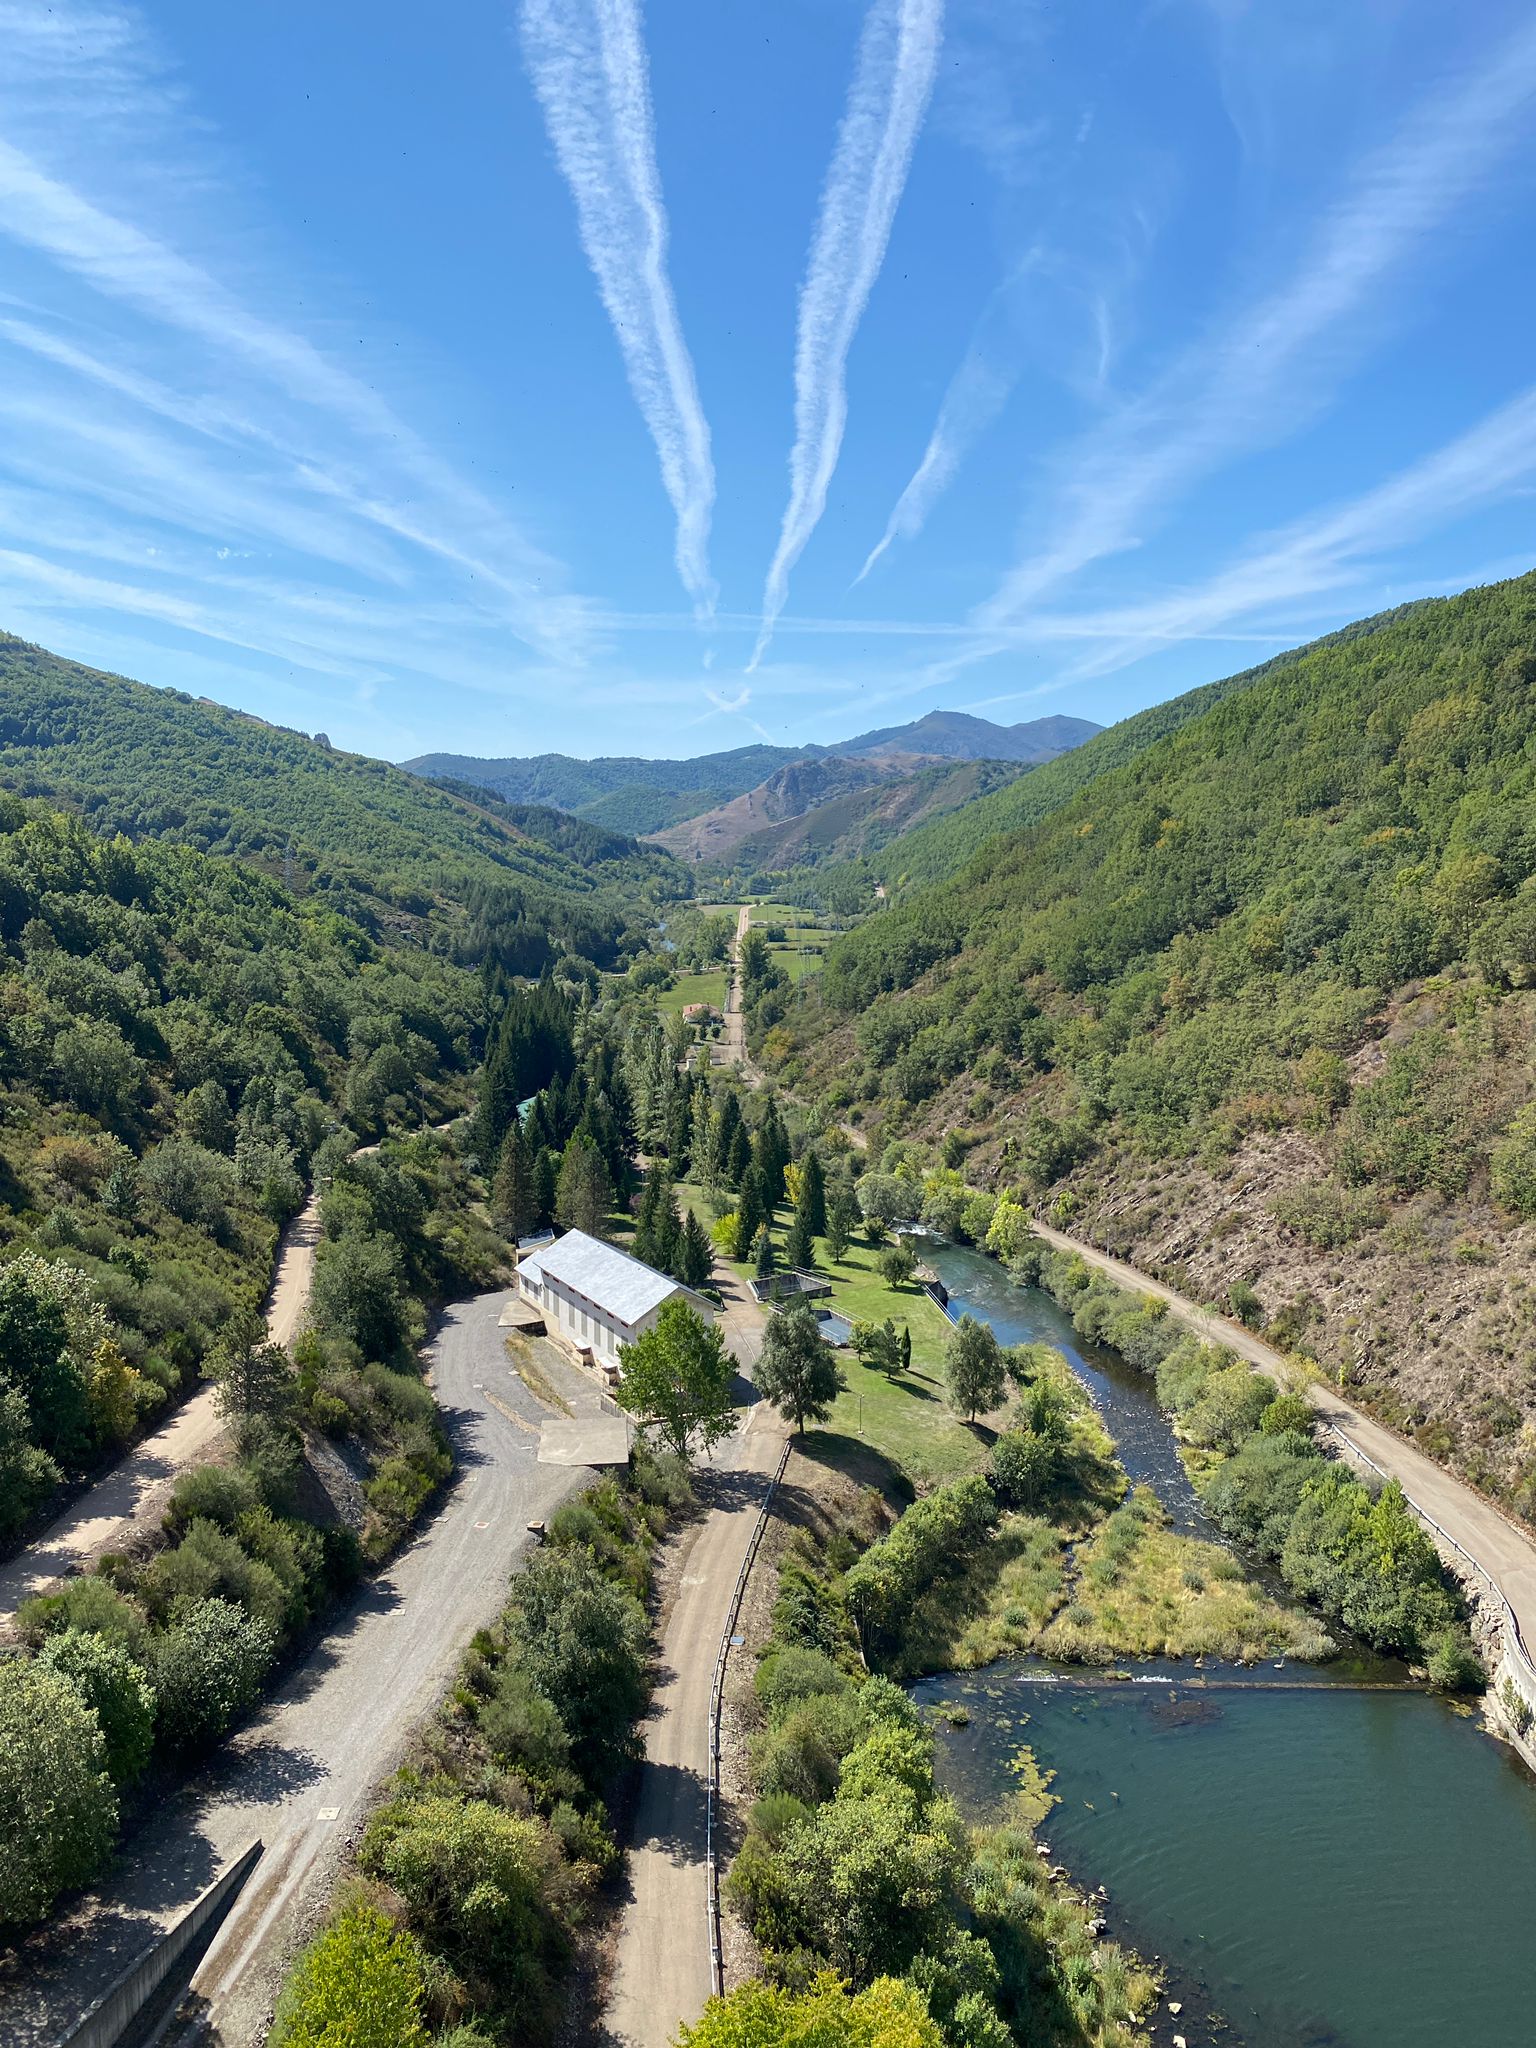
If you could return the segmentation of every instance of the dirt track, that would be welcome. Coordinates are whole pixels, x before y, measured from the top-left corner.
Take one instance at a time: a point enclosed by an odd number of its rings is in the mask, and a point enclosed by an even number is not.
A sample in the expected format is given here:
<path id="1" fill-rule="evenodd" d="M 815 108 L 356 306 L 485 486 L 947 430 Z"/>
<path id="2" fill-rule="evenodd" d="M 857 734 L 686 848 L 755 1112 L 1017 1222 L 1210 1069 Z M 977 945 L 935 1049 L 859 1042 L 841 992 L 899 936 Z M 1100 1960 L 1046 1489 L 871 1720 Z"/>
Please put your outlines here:
<path id="1" fill-rule="evenodd" d="M 611 2038 L 627 2048 L 658 2048 L 674 2038 L 680 2021 L 696 2021 L 711 1990 L 705 1835 L 709 1713 L 715 1660 L 734 1587 L 784 1441 L 785 1430 L 772 1410 L 750 1406 L 742 1428 L 703 1470 L 698 1485 L 708 1511 L 687 1534 L 675 1599 L 665 1629 L 628 1865 L 630 1896 L 622 1922 L 607 2018 Z M 765 1318 L 742 1284 L 719 1266 L 715 1274 L 727 1302 L 721 1326 L 731 1349 L 748 1374 L 756 1361 Z"/>
<path id="2" fill-rule="evenodd" d="M 1536 1645 L 1536 1542 L 1491 1505 L 1393 1431 L 1356 1409 L 1332 1387 L 1314 1383 L 1305 1390 L 1319 1414 L 1384 1472 L 1399 1480 L 1410 1502 L 1439 1525 L 1492 1579 L 1514 1612 L 1527 1647 Z M 1038 1235 L 1055 1248 L 1076 1253 L 1127 1288 L 1168 1302 L 1171 1312 L 1203 1338 L 1230 1348 L 1272 1377 L 1282 1379 L 1287 1365 L 1283 1355 L 1255 1334 L 1196 1305 L 1163 1284 L 1087 1244 L 1037 1222 L 1033 1226 Z"/>
<path id="3" fill-rule="evenodd" d="M 103 1553 L 123 1546 L 136 1523 L 159 1521 L 178 1472 L 201 1457 L 222 1428 L 212 1384 L 204 1384 L 156 1432 L 140 1441 L 18 1556 L 0 1569 L 0 1618 L 11 1614 L 23 1601 Z M 307 1304 L 319 1234 L 318 1196 L 314 1194 L 284 1232 L 266 1308 L 268 1331 L 274 1341 L 289 1346 L 298 1331 Z"/>

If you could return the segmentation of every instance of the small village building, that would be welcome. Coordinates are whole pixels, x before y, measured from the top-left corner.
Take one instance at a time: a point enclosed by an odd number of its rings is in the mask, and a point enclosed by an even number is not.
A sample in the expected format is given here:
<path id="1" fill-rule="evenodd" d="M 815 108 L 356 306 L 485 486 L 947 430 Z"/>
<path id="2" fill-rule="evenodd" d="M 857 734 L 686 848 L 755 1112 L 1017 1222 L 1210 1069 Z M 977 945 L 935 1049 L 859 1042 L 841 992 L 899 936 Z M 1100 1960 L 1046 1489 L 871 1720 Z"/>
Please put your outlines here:
<path id="1" fill-rule="evenodd" d="M 690 1022 L 710 1022 L 720 1015 L 715 1005 L 708 1002 L 694 1002 L 683 1005 L 681 1014 L 684 1020 Z"/>
<path id="2" fill-rule="evenodd" d="M 597 1366 L 617 1373 L 620 1345 L 632 1343 L 655 1324 L 663 1307 L 673 1298 L 683 1298 L 702 1318 L 714 1315 L 713 1305 L 700 1295 L 621 1250 L 577 1229 L 519 1260 L 518 1289 L 522 1299 L 542 1314 L 548 1335 L 560 1337 Z"/>

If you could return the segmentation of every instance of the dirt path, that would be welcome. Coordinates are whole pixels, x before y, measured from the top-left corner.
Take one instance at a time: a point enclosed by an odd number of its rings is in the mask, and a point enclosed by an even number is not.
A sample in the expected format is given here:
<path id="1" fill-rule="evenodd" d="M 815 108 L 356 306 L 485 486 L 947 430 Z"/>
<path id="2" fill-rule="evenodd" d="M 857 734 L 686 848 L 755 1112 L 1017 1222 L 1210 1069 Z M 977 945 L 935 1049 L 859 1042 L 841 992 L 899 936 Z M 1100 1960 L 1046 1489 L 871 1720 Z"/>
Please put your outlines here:
<path id="1" fill-rule="evenodd" d="M 222 1427 L 212 1384 L 205 1384 L 159 1429 L 135 1446 L 17 1557 L 0 1568 L 0 1619 L 10 1615 L 23 1601 L 107 1551 L 124 1547 L 136 1523 L 159 1520 L 180 1470 L 202 1457 Z M 266 1308 L 268 1332 L 277 1343 L 289 1346 L 298 1331 L 308 1299 L 319 1235 L 319 1197 L 314 1194 L 284 1232 Z"/>
<path id="2" fill-rule="evenodd" d="M 738 1067 L 747 1080 L 756 1082 L 757 1076 L 747 1055 L 743 1001 L 744 988 L 741 965 L 741 949 L 750 926 L 751 905 L 744 904 L 739 908 L 721 1038 L 716 1043 L 719 1064 Z"/>
<path id="3" fill-rule="evenodd" d="M 450 1308 L 429 1353 L 430 1375 L 452 1445 L 457 1475 L 444 1502 L 412 1545 L 361 1593 L 250 1726 L 222 1749 L 201 1776 L 150 1814 L 126 1841 L 113 1877 L 66 1921 L 22 1943 L 0 1982 L 0 2040 L 9 2048 L 51 2048 L 90 1999 L 258 1835 L 266 1845 L 263 1859 L 194 1979 L 194 1991 L 227 2048 L 242 2048 L 263 2032 L 285 1963 L 327 1897 L 344 1844 L 360 1825 L 376 1784 L 397 1764 L 410 1734 L 441 1696 L 470 1637 L 500 1610 L 510 1570 L 529 1542 L 527 1523 L 544 1518 L 588 1476 L 583 1471 L 537 1463 L 538 1428 L 548 1413 L 509 1365 L 498 1315 L 510 1295 L 500 1290 Z M 572 1406 L 591 1398 L 591 1380 L 556 1359 L 548 1370 Z"/>
<path id="4" fill-rule="evenodd" d="M 704 1468 L 698 1484 L 709 1509 L 689 1533 L 674 1602 L 666 1624 L 629 1857 L 630 1897 L 620 1929 L 607 2021 L 611 2040 L 628 2048 L 657 2048 L 674 2038 L 679 2022 L 697 2020 L 711 1991 L 706 1848 L 706 1795 L 710 1704 L 715 1661 L 734 1588 L 786 1436 L 775 1413 L 760 1404 L 749 1407 L 743 1427 Z M 726 1301 L 722 1329 L 738 1360 L 748 1372 L 755 1363 L 766 1317 L 731 1274 L 716 1270 Z"/>
<path id="5" fill-rule="evenodd" d="M 1315 1409 L 1339 1435 L 1385 1473 L 1399 1480 L 1410 1502 L 1470 1557 L 1509 1603 L 1526 1646 L 1536 1646 L 1536 1542 L 1498 1510 L 1386 1426 L 1358 1410 L 1330 1386 L 1313 1383 L 1305 1389 Z M 1234 1351 L 1273 1378 L 1285 1377 L 1285 1356 L 1252 1332 L 1201 1307 L 1127 1264 L 1036 1221 L 1034 1231 L 1055 1249 L 1076 1253 L 1129 1289 L 1165 1301 L 1176 1316 L 1200 1336 Z"/>

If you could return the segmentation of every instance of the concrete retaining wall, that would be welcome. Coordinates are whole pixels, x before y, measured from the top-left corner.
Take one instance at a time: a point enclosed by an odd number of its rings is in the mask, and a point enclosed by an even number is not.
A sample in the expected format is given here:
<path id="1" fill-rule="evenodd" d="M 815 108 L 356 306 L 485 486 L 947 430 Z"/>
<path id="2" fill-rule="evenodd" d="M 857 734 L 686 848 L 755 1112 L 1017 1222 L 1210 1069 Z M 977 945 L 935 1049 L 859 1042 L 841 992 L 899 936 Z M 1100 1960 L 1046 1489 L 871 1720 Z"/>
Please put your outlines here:
<path id="1" fill-rule="evenodd" d="M 224 1918 L 263 1853 L 263 1843 L 258 1839 L 200 1895 L 179 1921 L 129 1967 L 76 2022 L 59 2044 L 59 2048 L 115 2048 L 146 2006 L 167 1983 L 175 1969 L 200 1939 Z"/>

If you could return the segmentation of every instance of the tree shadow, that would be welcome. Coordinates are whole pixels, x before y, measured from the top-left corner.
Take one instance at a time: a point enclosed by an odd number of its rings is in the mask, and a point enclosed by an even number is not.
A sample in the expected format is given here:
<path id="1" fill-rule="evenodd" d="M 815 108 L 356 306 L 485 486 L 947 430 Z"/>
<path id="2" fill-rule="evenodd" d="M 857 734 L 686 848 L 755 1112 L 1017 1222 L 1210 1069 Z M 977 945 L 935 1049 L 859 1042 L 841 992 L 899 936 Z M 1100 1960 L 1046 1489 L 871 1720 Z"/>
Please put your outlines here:
<path id="1" fill-rule="evenodd" d="M 705 1778 L 700 1772 L 669 1763 L 646 1762 L 627 1843 L 630 1850 L 661 1852 L 676 1866 L 703 1865 L 706 1857 L 707 1801 Z"/>

